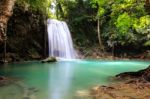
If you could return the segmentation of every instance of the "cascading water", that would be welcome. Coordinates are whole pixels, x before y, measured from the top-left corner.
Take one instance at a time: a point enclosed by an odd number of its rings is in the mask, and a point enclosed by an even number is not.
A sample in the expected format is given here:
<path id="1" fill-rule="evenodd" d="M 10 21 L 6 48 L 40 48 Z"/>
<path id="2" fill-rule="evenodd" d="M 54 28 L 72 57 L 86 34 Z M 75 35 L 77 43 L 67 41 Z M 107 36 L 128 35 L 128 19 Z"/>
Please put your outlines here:
<path id="1" fill-rule="evenodd" d="M 59 57 L 68 59 L 72 59 L 76 58 L 76 53 L 74 49 L 72 40 L 70 32 L 68 27 L 66 23 L 67 22 L 60 21 L 53 19 L 48 19 L 47 22 L 48 37 L 49 49 L 49 56 Z"/>
<path id="2" fill-rule="evenodd" d="M 48 33 L 49 51 L 49 56 L 59 57 L 67 59 L 72 59 L 76 58 L 76 53 L 74 49 L 72 40 L 70 32 L 68 27 L 66 23 L 67 22 L 60 21 L 53 19 L 48 19 L 47 25 Z M 53 84 L 50 83 L 49 88 L 51 93 L 49 97 L 49 99 L 63 99 L 65 96 L 66 92 L 70 91 L 68 89 L 70 85 L 70 79 L 72 76 L 72 69 L 74 68 L 69 65 L 71 64 L 64 64 L 63 72 L 62 73 L 58 73 L 56 74 L 57 71 L 54 70 L 50 71 L 50 81 L 56 80 L 57 82 Z M 61 70 L 62 72 L 62 69 Z"/>

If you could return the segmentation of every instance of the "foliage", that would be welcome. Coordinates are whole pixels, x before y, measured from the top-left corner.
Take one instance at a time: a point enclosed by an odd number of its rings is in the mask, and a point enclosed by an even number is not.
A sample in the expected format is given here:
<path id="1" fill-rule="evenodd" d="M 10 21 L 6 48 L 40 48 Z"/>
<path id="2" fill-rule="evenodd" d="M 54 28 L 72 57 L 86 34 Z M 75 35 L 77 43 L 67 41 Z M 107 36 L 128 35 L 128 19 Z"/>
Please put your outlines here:
<path id="1" fill-rule="evenodd" d="M 144 46 L 150 46 L 150 39 L 148 42 L 147 40 L 144 44 Z"/>
<path id="2" fill-rule="evenodd" d="M 143 42 L 147 42 L 147 40 L 149 40 L 148 36 L 149 32 L 147 31 L 150 27 L 150 15 L 147 14 L 144 7 L 145 3 L 145 1 L 143 0 L 139 1 L 135 0 L 92 0 L 91 3 L 94 4 L 94 8 L 97 7 L 97 16 L 100 18 L 105 18 L 101 20 L 105 20 L 106 19 L 108 21 L 103 21 L 103 27 L 102 25 L 103 33 L 103 38 L 104 38 L 106 42 L 115 42 L 115 44 L 122 45 L 122 46 L 127 45 L 134 44 L 136 45 Z M 148 45 L 148 43 L 147 43 L 143 45 Z M 111 13 L 106 13 L 109 12 Z M 104 27 L 106 26 L 107 28 Z M 95 6 L 96 5 L 98 6 Z"/>
<path id="3" fill-rule="evenodd" d="M 128 16 L 128 12 L 127 14 L 126 12 L 122 14 L 118 16 L 118 17 L 115 24 L 117 28 L 119 31 L 120 35 L 126 35 L 126 33 L 128 33 L 129 28 L 130 30 L 131 24 L 131 19 L 129 15 Z"/>
<path id="4" fill-rule="evenodd" d="M 72 34 L 73 38 L 75 38 L 74 41 L 75 41 L 77 45 L 81 46 L 89 44 L 89 42 L 96 42 L 94 41 L 98 39 L 95 39 L 96 34 L 95 31 L 95 20 L 93 19 L 95 15 L 95 11 L 96 11 L 95 9 L 91 8 L 90 4 L 90 0 L 61 0 L 57 3 L 62 2 L 60 3 L 63 10 L 63 16 L 60 12 L 62 11 L 57 11 L 59 12 L 58 19 L 62 20 L 66 20 L 64 21 L 68 22 L 70 30 Z M 59 8 L 58 10 L 60 10 Z"/>
<path id="5" fill-rule="evenodd" d="M 29 10 L 27 9 L 32 8 L 32 10 L 38 11 L 36 10 L 38 10 L 42 12 L 43 14 L 47 14 L 50 15 L 51 14 L 49 10 L 52 0 L 17 0 L 17 4 L 21 5 L 25 7 L 25 10 Z"/>
<path id="6" fill-rule="evenodd" d="M 106 13 L 107 9 L 109 6 L 110 3 L 111 5 L 112 1 L 110 0 L 91 0 L 90 3 L 91 4 L 93 8 L 97 8 L 97 17 L 101 17 Z M 106 5 L 107 5 L 107 6 L 106 7 Z"/>
<path id="7" fill-rule="evenodd" d="M 116 0 L 56 0 L 56 5 L 59 4 L 61 5 L 61 10 L 60 7 L 56 7 L 57 9 L 58 19 L 65 20 L 68 22 L 72 33 L 77 43 L 81 42 L 80 43 L 80 45 L 85 44 L 90 42 L 93 43 L 98 43 L 96 32 L 97 24 L 96 20 L 100 18 L 101 24 L 101 25 L 100 29 L 102 34 L 102 39 L 108 47 L 110 45 L 106 42 L 110 42 L 113 44 L 117 45 L 126 46 L 132 44 L 132 45 L 136 45 L 141 44 L 138 46 L 145 46 L 149 45 L 144 43 L 148 41 L 149 41 L 148 35 L 149 35 L 148 29 L 150 28 L 150 15 L 146 12 L 145 5 L 145 0 Z"/>
<path id="8" fill-rule="evenodd" d="M 98 41 L 96 32 L 97 24 L 96 19 L 100 19 L 101 23 L 101 27 L 100 28 L 102 36 L 102 39 L 106 46 L 110 46 L 110 43 L 121 46 L 127 46 L 131 44 L 133 45 L 140 46 L 149 46 L 149 42 L 150 38 L 149 36 L 150 22 L 150 16 L 147 11 L 145 7 L 145 0 L 17 0 L 18 4 L 24 4 L 27 8 L 31 7 L 36 10 L 41 10 L 42 12 L 46 12 L 52 18 L 56 18 L 58 19 L 67 21 L 69 25 L 69 27 L 76 43 L 82 46 L 90 43 L 92 44 L 97 42 Z M 50 12 L 49 7 L 55 8 L 55 13 Z M 53 2 L 55 6 L 51 6 L 52 2 Z"/>
<path id="9" fill-rule="evenodd" d="M 140 20 L 136 19 L 136 20 L 133 25 L 133 26 L 138 33 L 142 33 L 143 34 L 148 33 L 147 30 L 150 26 L 150 16 L 148 15 L 144 16 L 143 16 L 138 19 Z"/>

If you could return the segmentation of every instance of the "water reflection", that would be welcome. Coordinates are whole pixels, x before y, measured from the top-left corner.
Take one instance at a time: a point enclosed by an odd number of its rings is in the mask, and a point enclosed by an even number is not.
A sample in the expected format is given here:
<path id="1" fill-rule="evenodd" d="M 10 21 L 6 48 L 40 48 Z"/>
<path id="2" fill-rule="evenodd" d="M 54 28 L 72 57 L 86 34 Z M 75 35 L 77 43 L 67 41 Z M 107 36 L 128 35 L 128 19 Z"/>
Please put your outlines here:
<path id="1" fill-rule="evenodd" d="M 73 66 L 71 66 L 71 63 L 65 63 L 61 64 L 63 63 L 58 63 L 57 67 L 54 67 L 49 70 L 49 93 L 50 91 L 49 95 L 49 99 L 66 99 L 63 97 L 66 97 L 68 95 L 71 84 L 71 80 L 73 75 Z"/>

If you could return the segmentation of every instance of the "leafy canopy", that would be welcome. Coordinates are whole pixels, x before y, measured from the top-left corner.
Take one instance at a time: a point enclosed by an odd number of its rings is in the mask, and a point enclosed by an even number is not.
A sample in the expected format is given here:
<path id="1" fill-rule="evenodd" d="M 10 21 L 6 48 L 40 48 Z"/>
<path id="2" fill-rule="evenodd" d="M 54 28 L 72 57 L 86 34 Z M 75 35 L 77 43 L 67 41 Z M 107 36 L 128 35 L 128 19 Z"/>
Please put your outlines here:
<path id="1" fill-rule="evenodd" d="M 42 12 L 43 13 L 47 14 L 51 14 L 49 8 L 50 10 L 50 7 L 52 0 L 17 0 L 17 4 L 24 6 L 26 9 L 31 8 L 33 8 L 31 9 L 37 11 L 38 10 Z"/>

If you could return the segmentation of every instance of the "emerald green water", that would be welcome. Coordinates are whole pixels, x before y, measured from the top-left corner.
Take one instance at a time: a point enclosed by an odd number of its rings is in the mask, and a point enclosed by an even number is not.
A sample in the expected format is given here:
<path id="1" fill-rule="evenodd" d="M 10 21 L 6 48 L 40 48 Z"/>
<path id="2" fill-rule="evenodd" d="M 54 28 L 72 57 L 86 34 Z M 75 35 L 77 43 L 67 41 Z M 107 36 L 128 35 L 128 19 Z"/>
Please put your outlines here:
<path id="1" fill-rule="evenodd" d="M 35 95 L 28 99 L 90 99 L 88 98 L 82 97 L 78 97 L 76 93 L 81 90 L 88 90 L 92 87 L 98 85 L 105 85 L 109 84 L 113 82 L 111 78 L 112 77 L 119 73 L 130 71 L 135 71 L 146 68 L 149 64 L 150 66 L 150 61 L 108 61 L 88 60 L 74 60 L 70 61 L 61 61 L 54 63 L 49 63 L 31 62 L 20 63 L 10 64 L 6 65 L 0 68 L 0 75 L 9 76 L 21 79 L 21 81 L 16 84 L 7 86 L 0 87 L 0 99 L 25 99 L 24 96 L 25 92 L 16 85 L 21 82 L 21 85 L 23 82 L 23 86 L 26 86 L 26 89 L 34 89 L 37 91 L 31 91 L 29 95 Z"/>

